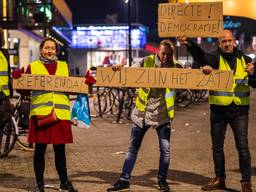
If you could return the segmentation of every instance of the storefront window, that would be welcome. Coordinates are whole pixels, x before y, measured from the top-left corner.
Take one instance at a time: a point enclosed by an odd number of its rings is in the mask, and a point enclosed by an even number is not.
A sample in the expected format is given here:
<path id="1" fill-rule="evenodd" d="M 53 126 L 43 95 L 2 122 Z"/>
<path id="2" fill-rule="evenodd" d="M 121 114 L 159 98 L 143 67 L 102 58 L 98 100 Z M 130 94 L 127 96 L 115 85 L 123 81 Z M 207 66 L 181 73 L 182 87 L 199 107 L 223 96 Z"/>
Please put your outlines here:
<path id="1" fill-rule="evenodd" d="M 46 27 L 48 26 L 46 25 L 51 23 L 53 19 L 52 10 L 52 4 L 50 0 L 20 0 L 18 6 L 18 14 L 21 21 L 25 26 L 30 27 L 39 28 Z"/>

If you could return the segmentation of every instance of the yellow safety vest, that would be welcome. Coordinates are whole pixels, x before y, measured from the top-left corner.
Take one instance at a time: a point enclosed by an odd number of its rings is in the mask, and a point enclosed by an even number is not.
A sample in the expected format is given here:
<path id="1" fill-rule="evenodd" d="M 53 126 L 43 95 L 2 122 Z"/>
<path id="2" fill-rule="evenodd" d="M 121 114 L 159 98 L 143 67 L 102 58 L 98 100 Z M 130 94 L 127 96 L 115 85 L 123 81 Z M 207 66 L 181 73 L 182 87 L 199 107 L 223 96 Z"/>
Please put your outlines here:
<path id="1" fill-rule="evenodd" d="M 63 120 L 70 120 L 71 116 L 70 111 L 70 104 L 69 99 L 67 95 L 61 92 L 43 91 L 32 91 L 32 95 L 30 111 L 30 116 L 39 115 L 46 115 L 50 114 L 53 108 L 55 112 L 58 119 Z M 38 60 L 30 64 L 31 70 L 31 74 L 48 75 L 49 75 L 48 71 L 47 70 L 42 63 Z M 58 61 L 57 63 L 57 67 L 55 75 L 68 77 L 69 75 L 67 63 L 62 61 Z"/>
<path id="2" fill-rule="evenodd" d="M 237 58 L 236 63 L 236 70 L 233 78 L 233 82 L 232 89 L 230 90 L 220 90 L 210 91 L 209 102 L 210 104 L 221 105 L 227 105 L 232 104 L 233 100 L 236 105 L 249 105 L 250 88 L 248 84 L 248 74 L 244 70 L 246 66 L 246 62 L 242 56 L 241 59 Z M 231 70 L 228 63 L 224 60 L 222 56 L 220 56 L 220 61 L 219 70 L 226 70 L 230 71 Z"/>
<path id="3" fill-rule="evenodd" d="M 148 101 L 148 96 L 150 92 L 150 88 L 140 88 L 138 94 L 137 98 L 136 99 L 136 108 L 140 111 L 145 111 L 146 106 Z M 166 88 L 165 101 L 166 101 L 168 116 L 172 119 L 174 116 L 174 108 L 175 94 L 175 90 L 172 90 L 168 88 Z M 148 59 L 144 62 L 144 67 L 155 67 L 155 57 L 154 55 L 150 55 Z"/>
<path id="4" fill-rule="evenodd" d="M 9 82 L 8 71 L 8 60 L 7 62 L 6 58 L 2 52 L 1 50 L 0 52 L 0 91 L 1 91 L 6 95 L 4 96 L 9 96 L 10 94 L 9 85 L 8 87 Z"/>

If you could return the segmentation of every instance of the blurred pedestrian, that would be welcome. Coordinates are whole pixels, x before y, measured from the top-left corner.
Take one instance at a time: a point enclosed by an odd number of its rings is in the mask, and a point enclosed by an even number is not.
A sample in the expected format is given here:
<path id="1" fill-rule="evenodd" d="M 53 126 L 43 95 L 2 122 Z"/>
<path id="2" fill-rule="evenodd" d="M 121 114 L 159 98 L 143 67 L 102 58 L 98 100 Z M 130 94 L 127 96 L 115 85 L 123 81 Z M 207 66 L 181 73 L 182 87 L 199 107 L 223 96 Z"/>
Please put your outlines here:
<path id="1" fill-rule="evenodd" d="M 210 180 L 208 184 L 202 187 L 202 190 L 210 190 L 225 189 L 226 187 L 225 181 L 226 177 L 225 171 L 224 142 L 228 123 L 229 124 L 233 132 L 236 145 L 239 155 L 239 164 L 242 177 L 241 183 L 243 192 L 252 192 L 251 181 L 251 158 L 248 143 L 248 117 L 249 103 L 250 89 L 249 85 L 255 86 L 255 79 L 251 65 L 251 59 L 245 55 L 235 47 L 235 39 L 231 30 L 224 30 L 219 39 L 219 46 L 213 53 L 208 53 L 203 50 L 195 43 L 184 36 L 178 37 L 178 40 L 182 43 L 186 44 L 188 50 L 191 54 L 195 62 L 197 62 L 202 68 L 204 73 L 209 74 L 214 69 L 233 71 L 233 85 L 231 90 L 210 90 L 209 100 L 211 113 L 210 116 L 213 157 L 215 169 L 215 177 Z"/>
<path id="2" fill-rule="evenodd" d="M 34 170 L 36 178 L 36 192 L 44 192 L 44 181 L 45 159 L 45 155 L 47 144 L 53 144 L 53 148 L 55 153 L 55 165 L 60 181 L 60 191 L 71 192 L 77 192 L 68 178 L 67 173 L 65 150 L 65 144 L 73 142 L 70 118 L 71 119 L 69 98 L 67 94 L 61 92 L 45 91 L 37 91 L 33 90 L 31 94 L 30 119 L 28 141 L 30 143 L 35 143 L 34 162 Z M 69 76 L 68 66 L 66 62 L 58 61 L 57 56 L 57 44 L 52 38 L 45 38 L 40 45 L 40 59 L 33 62 L 27 67 L 26 72 L 27 74 L 42 75 L 55 75 L 67 77 Z M 21 72 L 15 71 L 13 74 L 14 78 L 18 78 L 21 76 Z"/>
<path id="3" fill-rule="evenodd" d="M 160 190 L 164 192 L 169 192 L 169 187 L 167 181 L 167 177 L 170 159 L 170 145 L 171 125 L 174 115 L 174 110 L 175 90 L 167 88 L 140 88 L 138 94 L 136 101 L 136 105 L 132 113 L 131 118 L 134 124 L 132 128 L 131 134 L 129 151 L 126 156 L 120 177 L 116 183 L 112 187 L 107 189 L 109 191 L 119 191 L 124 189 L 128 189 L 130 185 L 129 180 L 136 161 L 138 152 L 145 134 L 151 126 L 156 130 L 158 136 L 160 148 L 160 158 L 159 169 L 157 177 Z M 176 66 L 173 60 L 173 52 L 174 52 L 172 44 L 169 40 L 163 40 L 160 44 L 158 53 L 144 58 L 141 62 L 133 65 L 133 67 L 171 68 Z M 125 64 L 122 64 L 114 66 L 114 70 L 119 70 Z"/>

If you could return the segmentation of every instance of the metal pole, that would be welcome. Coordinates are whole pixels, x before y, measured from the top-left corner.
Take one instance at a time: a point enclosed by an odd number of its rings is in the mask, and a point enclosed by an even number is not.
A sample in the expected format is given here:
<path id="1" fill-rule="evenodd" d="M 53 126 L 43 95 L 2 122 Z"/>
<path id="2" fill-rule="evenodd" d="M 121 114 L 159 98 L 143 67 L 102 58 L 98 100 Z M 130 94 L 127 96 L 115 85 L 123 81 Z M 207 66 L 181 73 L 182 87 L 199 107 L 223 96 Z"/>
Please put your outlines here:
<path id="1" fill-rule="evenodd" d="M 8 4 L 7 0 L 3 0 L 2 2 L 3 10 L 3 16 L 2 14 L 3 18 L 4 19 L 2 20 L 7 22 L 8 16 L 7 8 Z M 3 35 L 4 43 L 3 48 L 8 49 L 9 45 L 8 47 L 8 31 L 7 29 L 3 29 Z"/>
<path id="2" fill-rule="evenodd" d="M 128 0 L 128 46 L 129 62 L 129 66 L 131 66 L 132 62 L 132 54 L 131 39 L 131 0 Z"/>

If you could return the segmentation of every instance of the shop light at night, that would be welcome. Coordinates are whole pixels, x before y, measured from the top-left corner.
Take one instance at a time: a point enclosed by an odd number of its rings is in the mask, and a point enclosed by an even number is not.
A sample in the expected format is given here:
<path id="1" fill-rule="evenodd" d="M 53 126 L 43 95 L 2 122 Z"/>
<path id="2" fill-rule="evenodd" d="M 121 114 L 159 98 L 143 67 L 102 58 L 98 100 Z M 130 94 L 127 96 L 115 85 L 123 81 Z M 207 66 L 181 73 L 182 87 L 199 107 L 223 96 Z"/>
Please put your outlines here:
<path id="1" fill-rule="evenodd" d="M 111 26 L 103 25 L 96 25 L 94 26 L 90 25 L 85 26 L 77 26 L 73 29 L 69 28 L 53 27 L 53 30 L 59 34 L 69 42 L 69 46 L 73 48 L 93 49 L 104 50 L 128 50 L 128 29 L 129 29 L 127 25 L 115 25 L 117 26 L 109 25 Z M 148 30 L 145 26 L 138 24 L 133 24 L 131 30 L 131 43 L 133 49 L 144 49 L 146 44 L 146 35 Z"/>
<path id="2" fill-rule="evenodd" d="M 100 49 L 106 49 L 123 50 L 127 49 L 128 45 L 128 26 L 90 26 L 86 27 L 77 27 L 76 30 L 71 31 L 71 40 L 72 42 L 71 47 L 76 48 Z M 136 26 L 131 29 L 131 40 L 132 48 L 135 49 L 141 49 L 145 47 L 146 43 L 146 28 L 141 26 Z"/>

